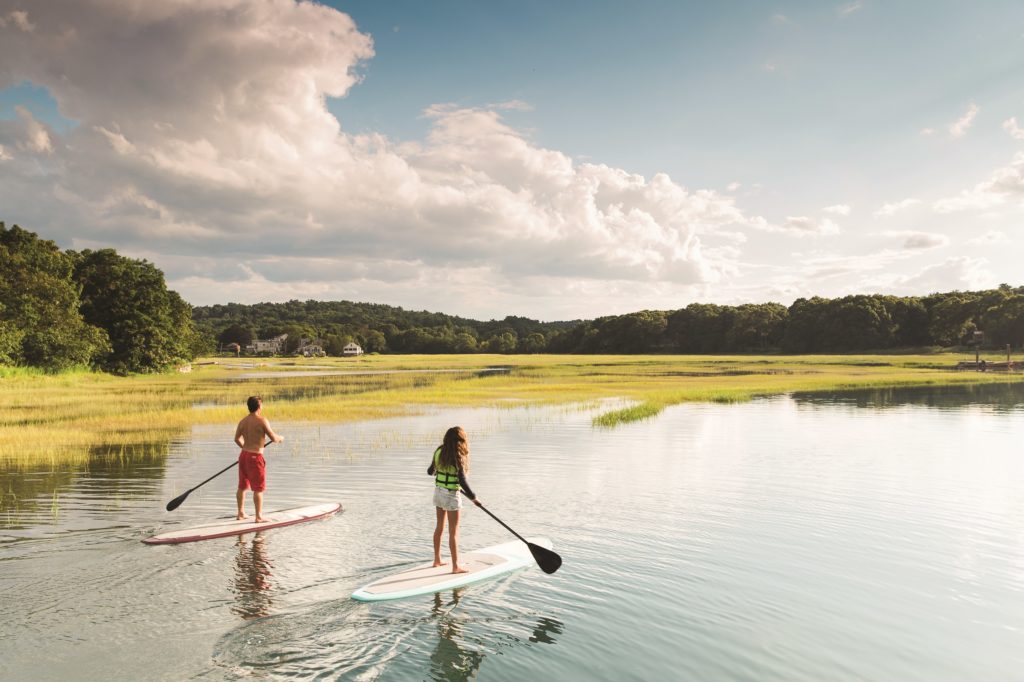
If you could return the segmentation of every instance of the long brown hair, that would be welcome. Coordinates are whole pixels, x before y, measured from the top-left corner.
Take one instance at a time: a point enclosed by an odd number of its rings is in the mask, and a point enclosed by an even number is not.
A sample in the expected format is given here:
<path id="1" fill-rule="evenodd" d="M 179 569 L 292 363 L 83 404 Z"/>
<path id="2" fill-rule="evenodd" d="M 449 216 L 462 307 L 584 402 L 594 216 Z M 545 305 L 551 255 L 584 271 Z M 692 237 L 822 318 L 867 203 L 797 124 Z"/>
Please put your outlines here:
<path id="1" fill-rule="evenodd" d="M 463 428 L 455 425 L 447 430 L 444 437 L 439 458 L 439 465 L 443 467 L 452 467 L 461 468 L 464 474 L 469 474 L 469 449 L 467 436 Z"/>

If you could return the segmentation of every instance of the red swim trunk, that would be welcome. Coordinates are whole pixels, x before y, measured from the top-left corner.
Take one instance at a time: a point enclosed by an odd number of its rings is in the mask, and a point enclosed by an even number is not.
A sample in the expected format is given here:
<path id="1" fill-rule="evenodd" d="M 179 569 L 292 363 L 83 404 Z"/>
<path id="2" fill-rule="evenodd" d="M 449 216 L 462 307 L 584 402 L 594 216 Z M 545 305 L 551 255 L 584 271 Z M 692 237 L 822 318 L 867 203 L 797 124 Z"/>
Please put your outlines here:
<path id="1" fill-rule="evenodd" d="M 244 490 L 251 489 L 255 492 L 263 492 L 266 487 L 266 470 L 264 458 L 262 454 L 242 450 L 239 456 L 239 477 L 238 490 Z"/>

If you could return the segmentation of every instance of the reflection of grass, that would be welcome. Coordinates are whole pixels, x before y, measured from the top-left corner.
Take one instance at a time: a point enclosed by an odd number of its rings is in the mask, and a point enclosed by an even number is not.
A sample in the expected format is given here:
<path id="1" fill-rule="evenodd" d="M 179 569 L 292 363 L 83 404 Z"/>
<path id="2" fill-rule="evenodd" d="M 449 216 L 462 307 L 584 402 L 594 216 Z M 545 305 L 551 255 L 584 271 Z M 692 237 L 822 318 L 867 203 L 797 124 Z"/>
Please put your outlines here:
<path id="1" fill-rule="evenodd" d="M 624 400 L 626 405 L 595 418 L 595 425 L 610 426 L 653 416 L 669 405 L 689 401 L 737 401 L 783 392 L 941 384 L 1022 381 L 1021 375 L 947 371 L 962 357 L 951 353 L 926 355 L 816 356 L 515 356 L 484 355 L 438 356 L 365 356 L 356 359 L 268 360 L 257 370 L 274 372 L 271 378 L 243 379 L 253 368 L 231 368 L 220 365 L 197 365 L 194 373 L 121 378 L 80 372 L 50 376 L 29 370 L 4 370 L 0 377 L 0 467 L 77 463 L 97 454 L 127 459 L 162 450 L 170 439 L 198 424 L 232 424 L 244 414 L 244 398 L 257 393 L 264 396 L 267 416 L 276 424 L 292 421 L 322 423 L 364 420 L 424 412 L 438 406 L 489 406 L 509 409 L 532 404 L 595 404 L 610 397 Z M 300 377 L 288 376 L 288 368 L 301 368 L 307 364 L 357 371 L 460 369 L 467 371 Z M 497 366 L 512 368 L 508 373 L 478 374 L 479 369 Z M 382 443 L 402 439 L 392 434 L 380 434 Z M 232 431 L 226 427 L 223 440 L 229 445 Z"/>

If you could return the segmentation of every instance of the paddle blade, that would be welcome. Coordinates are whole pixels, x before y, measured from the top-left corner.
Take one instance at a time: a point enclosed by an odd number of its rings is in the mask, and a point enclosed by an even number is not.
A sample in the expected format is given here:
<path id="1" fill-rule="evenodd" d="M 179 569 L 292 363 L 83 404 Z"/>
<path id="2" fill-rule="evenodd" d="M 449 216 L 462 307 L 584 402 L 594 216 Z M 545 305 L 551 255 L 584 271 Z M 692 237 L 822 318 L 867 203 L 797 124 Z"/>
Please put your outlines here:
<path id="1" fill-rule="evenodd" d="M 528 547 L 540 568 L 547 574 L 552 574 L 558 570 L 562 564 L 562 559 L 558 554 L 553 551 L 535 544 L 527 542 Z"/>
<path id="2" fill-rule="evenodd" d="M 174 510 L 180 506 L 191 492 L 191 489 L 167 503 L 166 507 L 166 511 L 170 512 Z"/>

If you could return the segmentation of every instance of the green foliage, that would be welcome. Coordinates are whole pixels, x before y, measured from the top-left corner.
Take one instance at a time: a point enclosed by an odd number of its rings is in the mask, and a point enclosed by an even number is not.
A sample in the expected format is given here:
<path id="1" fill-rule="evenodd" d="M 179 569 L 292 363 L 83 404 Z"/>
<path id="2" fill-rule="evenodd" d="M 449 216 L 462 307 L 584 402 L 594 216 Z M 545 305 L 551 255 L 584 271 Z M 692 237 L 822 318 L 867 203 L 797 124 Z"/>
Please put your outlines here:
<path id="1" fill-rule="evenodd" d="M 101 329 L 87 322 L 79 311 L 79 290 L 72 278 L 73 259 L 60 250 L 54 242 L 40 239 L 33 233 L 16 226 L 8 229 L 0 222 L 0 362 L 38 367 L 51 371 L 57 371 L 88 364 L 109 351 L 107 334 Z"/>
<path id="2" fill-rule="evenodd" d="M 191 358 L 196 341 L 190 306 L 176 293 L 167 289 L 162 272 L 146 260 L 137 260 L 118 255 L 112 248 L 71 254 L 74 261 L 74 276 L 81 288 L 81 312 L 89 323 L 107 330 L 111 349 L 99 359 L 100 368 L 116 374 L 162 371 Z"/>

